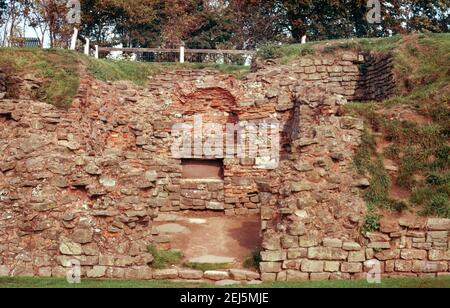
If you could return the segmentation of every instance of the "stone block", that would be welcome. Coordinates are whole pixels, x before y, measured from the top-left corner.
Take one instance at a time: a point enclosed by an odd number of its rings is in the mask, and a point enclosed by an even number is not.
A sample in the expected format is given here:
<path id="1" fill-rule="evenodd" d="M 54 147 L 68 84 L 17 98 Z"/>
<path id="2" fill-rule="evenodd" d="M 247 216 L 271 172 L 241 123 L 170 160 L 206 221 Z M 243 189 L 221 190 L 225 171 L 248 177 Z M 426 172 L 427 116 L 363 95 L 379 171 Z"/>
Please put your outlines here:
<path id="1" fill-rule="evenodd" d="M 309 279 L 309 274 L 307 273 L 303 273 L 298 271 L 288 270 L 287 273 L 287 281 L 293 282 L 298 281 L 308 281 Z"/>
<path id="2" fill-rule="evenodd" d="M 412 271 L 413 263 L 412 261 L 398 260 L 396 260 L 395 263 L 395 271 L 400 272 L 410 272 Z"/>
<path id="3" fill-rule="evenodd" d="M 187 269 L 182 269 L 180 270 L 179 271 L 179 278 L 183 279 L 194 280 L 202 279 L 204 274 L 203 271 Z"/>
<path id="4" fill-rule="evenodd" d="M 325 247 L 338 248 L 342 248 L 343 244 L 342 240 L 338 239 L 326 238 L 323 241 L 323 246 Z"/>
<path id="5" fill-rule="evenodd" d="M 229 273 L 224 271 L 206 271 L 204 274 L 203 278 L 206 279 L 216 281 L 224 280 L 228 280 L 230 277 Z"/>
<path id="6" fill-rule="evenodd" d="M 450 231 L 450 219 L 441 219 L 431 218 L 433 219 L 428 219 L 427 224 L 427 226 L 428 230 L 433 231 Z"/>
<path id="7" fill-rule="evenodd" d="M 413 261 L 413 267 L 412 271 L 415 273 L 433 273 L 444 272 L 448 271 L 448 264 L 447 262 L 443 262 L 423 261 Z"/>
<path id="8" fill-rule="evenodd" d="M 176 279 L 179 277 L 177 269 L 163 269 L 161 270 L 155 270 L 153 273 L 153 277 L 155 280 L 159 280 Z"/>
<path id="9" fill-rule="evenodd" d="M 365 250 L 360 250 L 362 251 L 353 251 L 349 252 L 348 261 L 349 262 L 362 262 L 366 261 L 366 255 Z"/>
<path id="10" fill-rule="evenodd" d="M 343 249 L 346 251 L 360 251 L 362 249 L 361 245 L 355 242 L 344 242 L 343 245 Z"/>
<path id="11" fill-rule="evenodd" d="M 262 261 L 268 262 L 272 262 L 283 261 L 287 259 L 287 256 L 286 252 L 282 251 L 265 251 L 261 252 Z"/>
<path id="12" fill-rule="evenodd" d="M 423 250 L 411 249 L 403 249 L 401 252 L 401 258 L 404 260 L 425 260 L 427 257 L 427 251 Z"/>
<path id="13" fill-rule="evenodd" d="M 361 263 L 349 263 L 345 262 L 341 264 L 341 272 L 346 273 L 358 273 L 363 272 L 363 264 Z"/>
<path id="14" fill-rule="evenodd" d="M 312 247 L 314 248 L 309 248 L 308 253 L 308 258 L 314 260 L 323 260 L 332 261 L 336 260 L 337 261 L 343 261 L 347 260 L 348 254 L 349 253 L 339 248 L 319 247 Z"/>
<path id="15" fill-rule="evenodd" d="M 313 273 L 322 273 L 324 270 L 324 262 L 322 261 L 316 261 L 304 260 L 301 265 L 301 270 L 302 272 Z"/>
<path id="16" fill-rule="evenodd" d="M 282 263 L 276 262 L 261 262 L 260 265 L 260 269 L 262 273 L 277 273 L 282 271 Z"/>

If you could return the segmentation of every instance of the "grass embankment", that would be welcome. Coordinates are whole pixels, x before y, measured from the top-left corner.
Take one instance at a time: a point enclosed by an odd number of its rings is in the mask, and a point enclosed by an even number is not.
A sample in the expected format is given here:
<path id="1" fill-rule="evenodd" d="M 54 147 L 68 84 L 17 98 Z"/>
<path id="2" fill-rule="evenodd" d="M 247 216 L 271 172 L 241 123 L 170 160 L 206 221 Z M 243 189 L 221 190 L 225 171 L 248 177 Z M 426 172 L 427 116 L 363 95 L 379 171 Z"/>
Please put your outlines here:
<path id="1" fill-rule="evenodd" d="M 149 76 L 156 75 L 164 72 L 182 69 L 208 69 L 215 70 L 241 78 L 250 71 L 248 66 L 193 63 L 154 63 L 106 60 L 88 57 L 72 51 L 51 49 L 18 49 L 0 48 L 0 68 L 6 69 L 9 76 L 23 76 L 30 75 L 42 81 L 41 88 L 33 93 L 36 99 L 63 108 L 69 107 L 78 89 L 81 75 L 87 72 L 91 74 L 96 78 L 103 81 L 130 81 L 140 85 L 144 85 Z"/>
<path id="2" fill-rule="evenodd" d="M 215 285 L 204 283 L 181 282 L 161 281 L 132 281 L 110 280 L 82 280 L 81 284 L 68 284 L 66 280 L 62 279 L 46 278 L 0 278 L 0 288 L 215 288 Z M 266 283 L 261 285 L 247 286 L 237 286 L 233 288 L 246 288 L 250 289 L 269 288 L 450 288 L 450 278 L 445 278 L 423 279 L 416 278 L 406 279 L 384 279 L 381 284 L 370 284 L 366 281 L 332 281 L 310 282 L 288 282 Z"/>
<path id="3" fill-rule="evenodd" d="M 0 48 L 0 67 L 6 70 L 10 76 L 23 76 L 30 75 L 43 81 L 41 87 L 35 91 L 34 95 L 37 100 L 44 101 L 59 107 L 66 107 L 70 105 L 78 90 L 80 77 L 79 78 L 80 67 L 83 63 L 81 59 L 76 53 L 67 51 L 59 50 L 27 49 L 16 49 Z"/>
<path id="4" fill-rule="evenodd" d="M 369 210 L 364 231 L 376 230 L 379 225 L 379 215 L 380 209 L 400 211 L 409 209 L 421 215 L 427 216 L 450 217 L 450 149 L 449 145 L 450 129 L 450 34 L 420 34 L 387 38 L 343 40 L 312 42 L 304 45 L 266 46 L 259 51 L 259 56 L 263 58 L 278 58 L 280 63 L 287 64 L 301 56 L 325 54 L 345 50 L 385 52 L 393 55 L 395 77 L 397 85 L 397 96 L 383 102 L 351 103 L 346 108 L 346 113 L 365 118 L 367 126 L 362 144 L 355 158 L 355 165 L 359 172 L 371 177 L 371 186 L 364 194 Z M 387 161 L 390 165 L 390 173 L 386 168 Z M 400 190 L 402 194 L 395 195 L 395 190 Z"/>

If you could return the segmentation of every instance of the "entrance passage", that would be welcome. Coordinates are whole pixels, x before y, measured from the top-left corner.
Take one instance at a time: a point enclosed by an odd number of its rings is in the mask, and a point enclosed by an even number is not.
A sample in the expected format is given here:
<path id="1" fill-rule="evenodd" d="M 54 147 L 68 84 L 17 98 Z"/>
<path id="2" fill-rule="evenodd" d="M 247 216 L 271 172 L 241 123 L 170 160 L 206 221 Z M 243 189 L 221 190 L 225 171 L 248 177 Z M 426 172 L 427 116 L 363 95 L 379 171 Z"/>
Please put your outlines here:
<path id="1" fill-rule="evenodd" d="M 167 231 L 165 234 L 171 237 L 170 245 L 172 249 L 179 249 L 183 254 L 185 259 L 184 263 L 207 264 L 228 264 L 236 268 L 244 268 L 244 263 L 261 244 L 261 227 L 259 215 L 243 216 L 235 216 L 229 217 L 221 213 L 211 212 L 187 212 L 172 214 L 161 214 L 158 218 L 157 229 L 161 231 Z"/>

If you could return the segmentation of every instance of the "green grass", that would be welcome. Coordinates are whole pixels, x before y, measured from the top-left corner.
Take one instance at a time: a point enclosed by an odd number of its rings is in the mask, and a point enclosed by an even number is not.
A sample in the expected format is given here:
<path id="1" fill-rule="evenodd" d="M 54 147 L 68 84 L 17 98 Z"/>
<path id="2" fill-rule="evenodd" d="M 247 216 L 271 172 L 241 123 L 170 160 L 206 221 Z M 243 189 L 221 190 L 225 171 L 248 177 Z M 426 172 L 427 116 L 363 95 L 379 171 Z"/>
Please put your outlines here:
<path id="1" fill-rule="evenodd" d="M 154 260 L 152 263 L 152 267 L 156 269 L 166 269 L 174 265 L 178 265 L 182 262 L 183 255 L 180 251 L 170 250 L 166 251 L 162 250 L 159 250 L 156 246 L 152 245 L 148 248 L 149 253 L 153 254 Z"/>
<path id="2" fill-rule="evenodd" d="M 394 51 L 400 44 L 403 38 L 401 35 L 385 38 L 370 38 L 344 39 L 335 40 L 317 41 L 309 42 L 305 44 L 291 44 L 279 45 L 269 44 L 262 46 L 258 51 L 258 56 L 264 59 L 275 58 L 280 59 L 281 63 L 286 64 L 300 57 L 322 53 L 325 54 L 331 54 L 341 50 L 369 51 L 386 52 Z"/>
<path id="3" fill-rule="evenodd" d="M 195 263 L 189 262 L 184 264 L 184 267 L 188 268 L 205 272 L 206 271 L 222 270 L 226 270 L 232 268 L 233 266 L 233 264 L 223 263 L 214 264 L 202 263 Z"/>
<path id="4" fill-rule="evenodd" d="M 105 81 L 119 81 L 124 80 L 131 81 L 139 85 L 144 85 L 150 76 L 153 76 L 165 72 L 183 69 L 208 69 L 215 70 L 232 75 L 239 79 L 243 78 L 246 74 L 250 72 L 250 67 L 246 66 L 236 65 L 197 63 L 186 63 L 182 64 L 178 63 L 152 63 L 144 62 L 122 61 L 88 58 L 90 71 L 97 79 Z"/>
<path id="5" fill-rule="evenodd" d="M 32 74 L 43 81 L 42 87 L 34 93 L 35 98 L 37 99 L 59 107 L 69 107 L 79 87 L 79 75 L 80 67 L 83 63 L 80 57 L 74 52 L 59 50 L 33 49 L 12 49 L 0 48 L 0 66 L 7 69 L 13 75 L 19 74 L 21 75 Z"/>
<path id="6" fill-rule="evenodd" d="M 0 288 L 216 288 L 211 284 L 203 283 L 160 281 L 142 281 L 120 280 L 82 280 L 81 284 L 68 284 L 65 279 L 45 278 L 0 278 Z M 331 281 L 309 282 L 288 282 L 266 283 L 254 286 L 238 286 L 233 288 L 246 288 L 250 289 L 271 288 L 450 288 L 450 277 L 440 278 L 421 279 L 417 278 L 401 279 L 384 279 L 381 284 L 370 284 L 363 280 L 353 281 Z"/>
<path id="7" fill-rule="evenodd" d="M 31 74 L 44 81 L 41 88 L 33 93 L 35 99 L 63 108 L 69 108 L 78 90 L 81 74 L 90 73 L 99 80 L 108 81 L 119 81 L 124 80 L 133 82 L 143 86 L 150 76 L 169 71 L 173 71 L 181 69 L 205 69 L 214 70 L 235 76 L 240 79 L 250 72 L 250 66 L 201 63 L 152 63 L 125 61 L 99 60 L 70 51 L 57 49 L 0 48 L 0 67 L 5 69 L 13 76 Z"/>
<path id="8" fill-rule="evenodd" d="M 379 134 L 390 144 L 382 154 L 375 153 L 376 143 L 374 139 L 365 141 L 354 158 L 359 171 L 371 174 L 373 185 L 365 196 L 369 206 L 376 205 L 383 206 L 391 202 L 391 207 L 401 210 L 409 205 L 422 209 L 419 213 L 425 216 L 450 217 L 450 147 L 448 142 L 450 137 L 450 34 L 422 34 L 403 38 L 395 43 L 396 47 L 392 50 L 394 57 L 394 67 L 398 89 L 398 95 L 381 103 L 353 103 L 346 106 L 348 113 L 365 119 L 369 131 Z M 414 119 L 392 119 L 384 114 L 391 108 L 401 108 L 410 111 L 427 120 L 427 123 L 418 122 Z M 395 179 L 395 184 L 409 190 L 412 194 L 409 200 L 396 201 L 392 203 L 388 190 Z M 396 161 L 400 169 L 396 178 L 392 180 L 384 170 L 383 157 Z"/>
<path id="9" fill-rule="evenodd" d="M 262 258 L 261 253 L 262 249 L 260 248 L 258 248 L 251 252 L 251 254 L 245 259 L 244 263 L 244 267 L 248 269 L 257 270 L 259 270 L 260 266 L 261 261 L 262 263 Z"/>
<path id="10" fill-rule="evenodd" d="M 379 208 L 399 211 L 403 209 L 405 206 L 390 197 L 391 179 L 384 166 L 383 160 L 376 150 L 376 141 L 370 130 L 366 129 L 363 134 L 361 144 L 354 158 L 354 163 L 357 170 L 362 176 L 368 176 L 370 179 L 370 187 L 364 191 L 363 196 L 369 208 L 369 212 L 367 215 L 365 224 L 363 228 L 363 232 L 371 232 L 376 230 L 377 223 L 376 216 L 377 218 L 376 209 Z"/>

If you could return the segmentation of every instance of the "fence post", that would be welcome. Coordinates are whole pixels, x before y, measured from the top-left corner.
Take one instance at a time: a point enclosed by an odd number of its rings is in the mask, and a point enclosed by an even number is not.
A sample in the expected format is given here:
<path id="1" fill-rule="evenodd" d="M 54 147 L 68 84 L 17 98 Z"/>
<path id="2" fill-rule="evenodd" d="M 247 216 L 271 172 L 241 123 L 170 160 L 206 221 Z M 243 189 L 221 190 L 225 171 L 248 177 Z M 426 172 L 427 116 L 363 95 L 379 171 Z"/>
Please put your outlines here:
<path id="1" fill-rule="evenodd" d="M 98 59 L 99 59 L 99 46 L 97 45 L 95 45 L 95 58 Z"/>
<path id="2" fill-rule="evenodd" d="M 76 28 L 74 28 L 74 32 L 71 40 L 70 50 L 75 50 L 76 48 L 76 44 L 78 36 L 78 29 Z"/>
<path id="3" fill-rule="evenodd" d="M 185 47 L 183 43 L 180 47 L 180 63 L 184 63 L 185 61 Z"/>
<path id="4" fill-rule="evenodd" d="M 86 43 L 84 49 L 84 54 L 89 56 L 90 50 L 90 41 L 87 37 L 86 39 Z"/>
<path id="5" fill-rule="evenodd" d="M 305 35 L 302 37 L 301 44 L 306 44 L 307 40 L 307 35 Z"/>

